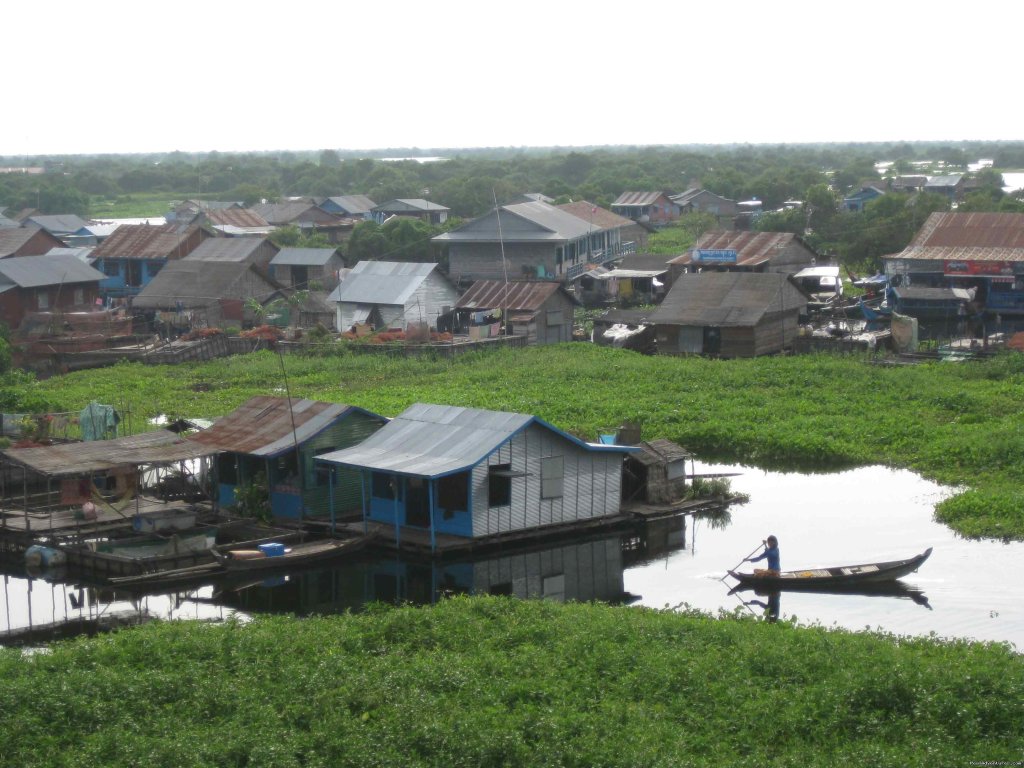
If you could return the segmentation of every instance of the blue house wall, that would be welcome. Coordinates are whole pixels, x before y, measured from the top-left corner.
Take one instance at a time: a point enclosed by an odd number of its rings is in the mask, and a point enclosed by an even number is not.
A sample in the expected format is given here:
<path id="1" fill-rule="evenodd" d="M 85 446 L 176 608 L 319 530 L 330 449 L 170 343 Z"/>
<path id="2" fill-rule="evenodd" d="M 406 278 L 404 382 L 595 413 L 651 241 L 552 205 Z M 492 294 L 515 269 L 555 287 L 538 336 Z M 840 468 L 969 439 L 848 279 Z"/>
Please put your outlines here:
<path id="1" fill-rule="evenodd" d="M 103 297 L 117 298 L 137 295 L 147 285 L 166 263 L 167 259 L 153 260 L 147 260 L 116 258 L 102 258 L 97 260 L 93 266 L 107 276 L 99 285 L 100 292 Z M 129 271 L 132 265 L 137 265 L 139 285 L 129 285 Z"/>

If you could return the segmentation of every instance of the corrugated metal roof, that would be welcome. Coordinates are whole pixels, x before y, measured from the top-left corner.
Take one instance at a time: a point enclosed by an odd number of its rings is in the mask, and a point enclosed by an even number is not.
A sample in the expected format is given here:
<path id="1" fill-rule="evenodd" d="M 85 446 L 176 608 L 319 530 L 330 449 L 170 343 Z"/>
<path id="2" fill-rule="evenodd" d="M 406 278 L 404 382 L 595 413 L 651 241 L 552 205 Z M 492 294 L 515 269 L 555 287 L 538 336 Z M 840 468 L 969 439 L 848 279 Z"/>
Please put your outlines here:
<path id="1" fill-rule="evenodd" d="M 213 225 L 230 226 L 241 228 L 260 228 L 269 226 L 268 221 L 256 211 L 242 208 L 228 208 L 224 209 L 211 210 L 206 213 L 207 220 Z"/>
<path id="2" fill-rule="evenodd" d="M 54 476 L 69 476 L 109 470 L 119 467 L 178 462 L 216 453 L 218 449 L 203 445 L 166 430 L 159 430 L 115 439 L 72 443 L 32 448 L 12 448 L 1 452 L 5 458 L 43 474 Z"/>
<path id="3" fill-rule="evenodd" d="M 561 283 L 546 281 L 511 281 L 507 283 L 496 280 L 479 280 L 474 282 L 456 302 L 457 308 L 484 309 L 502 308 L 512 311 L 537 311 L 556 292 L 561 289 Z"/>
<path id="4" fill-rule="evenodd" d="M 367 304 L 382 304 L 403 306 L 438 265 L 431 263 L 360 261 L 352 269 L 348 275 L 330 295 L 330 299 L 340 302 Z"/>
<path id="5" fill-rule="evenodd" d="M 401 212 L 418 211 L 422 212 L 441 211 L 447 211 L 451 209 L 424 199 L 396 199 L 373 207 L 373 211 L 386 212 Z"/>
<path id="6" fill-rule="evenodd" d="M 288 399 L 265 396 L 256 396 L 215 422 L 212 427 L 189 436 L 189 440 L 215 450 L 271 458 L 294 448 L 296 442 L 301 445 L 343 417 L 358 410 L 351 406 L 296 398 L 291 399 L 291 409 Z"/>
<path id="7" fill-rule="evenodd" d="M 658 191 L 629 191 L 621 193 L 612 204 L 613 206 L 630 207 L 640 207 L 652 205 L 660 199 L 664 194 L 664 192 Z"/>
<path id="8" fill-rule="evenodd" d="M 51 256 L 69 256 L 77 258 L 82 261 L 88 263 L 92 262 L 91 254 L 96 246 L 74 246 L 76 247 L 53 248 L 44 255 Z"/>
<path id="9" fill-rule="evenodd" d="M 241 290 L 232 289 L 251 272 L 257 286 L 266 286 L 268 294 L 280 286 L 251 264 L 226 261 L 199 261 L 177 260 L 166 264 L 133 300 L 133 307 L 148 309 L 172 309 L 179 303 L 185 308 L 205 307 L 222 299 L 243 298 Z"/>
<path id="10" fill-rule="evenodd" d="M 270 265 L 325 266 L 337 252 L 336 248 L 301 248 L 287 247 L 280 250 L 271 261 Z"/>
<path id="11" fill-rule="evenodd" d="M 691 454 L 682 447 L 675 443 L 666 439 L 643 441 L 638 444 L 642 451 L 632 455 L 632 458 L 647 466 L 660 465 L 691 459 Z"/>
<path id="12" fill-rule="evenodd" d="M 929 179 L 925 184 L 925 188 L 934 187 L 953 187 L 960 183 L 963 177 L 962 175 L 958 174 L 956 175 L 950 175 L 936 176 Z"/>
<path id="13" fill-rule="evenodd" d="M 806 298 L 782 273 L 716 272 L 705 272 L 697 274 L 684 274 L 679 276 L 661 304 L 650 316 L 650 322 L 657 325 L 744 326 L 756 325 L 772 305 L 778 301 L 780 309 L 791 309 L 806 305 Z"/>
<path id="14" fill-rule="evenodd" d="M 210 261 L 243 263 L 252 259 L 255 252 L 268 242 L 266 238 L 251 237 L 241 238 L 217 238 L 207 239 L 185 257 L 184 261 Z"/>
<path id="15" fill-rule="evenodd" d="M 368 213 L 376 207 L 376 203 L 368 197 L 364 195 L 344 195 L 326 198 L 350 215 L 360 215 Z"/>
<path id="16" fill-rule="evenodd" d="M 667 264 L 664 269 L 656 270 L 626 269 L 620 268 L 613 269 L 603 274 L 598 276 L 598 279 L 627 278 L 655 278 L 668 272 Z"/>
<path id="17" fill-rule="evenodd" d="M 634 225 L 632 220 L 595 205 L 587 201 L 583 200 L 554 206 L 557 208 L 571 214 L 593 226 L 595 231 L 614 229 Z"/>
<path id="18" fill-rule="evenodd" d="M 528 202 L 504 206 L 503 210 L 513 213 L 553 232 L 566 239 L 577 239 L 597 230 L 588 222 L 560 208 L 540 202 Z"/>
<path id="19" fill-rule="evenodd" d="M 76 232 L 86 227 L 89 223 L 75 214 L 58 214 L 56 215 L 36 215 L 29 217 L 26 221 L 34 224 L 48 231 L 52 234 L 67 234 Z"/>
<path id="20" fill-rule="evenodd" d="M 93 254 L 94 258 L 166 259 L 187 255 L 183 250 L 188 238 L 198 229 L 194 226 L 184 227 L 173 223 L 160 225 L 136 224 L 121 225 L 99 244 Z"/>
<path id="21" fill-rule="evenodd" d="M 899 299 L 926 300 L 957 301 L 967 302 L 971 300 L 972 294 L 969 290 L 961 288 L 935 287 L 903 286 L 893 288 L 894 292 Z"/>
<path id="22" fill-rule="evenodd" d="M 931 214 L 912 241 L 901 253 L 883 258 L 926 260 L 1024 261 L 1024 213 L 978 213 L 936 212 Z"/>
<path id="23" fill-rule="evenodd" d="M 10 227 L 0 228 L 0 258 L 16 252 L 20 249 L 33 237 L 42 230 L 38 227 Z M 59 242 L 48 233 L 46 237 L 51 238 L 51 242 Z"/>
<path id="24" fill-rule="evenodd" d="M 685 265 L 693 263 L 693 250 L 735 250 L 737 254 L 736 266 L 756 266 L 770 261 L 772 257 L 789 246 L 797 238 L 793 233 L 777 232 L 730 231 L 714 231 L 703 234 L 694 248 L 668 262 L 670 264 Z"/>
<path id="25" fill-rule="evenodd" d="M 838 279 L 840 274 L 840 266 L 828 265 L 809 267 L 805 268 L 793 275 L 794 279 L 798 279 L 808 277 L 832 277 Z"/>
<path id="26" fill-rule="evenodd" d="M 316 206 L 308 202 L 289 202 L 285 203 L 268 203 L 254 205 L 249 209 L 269 223 L 274 224 L 288 224 L 298 219 Z"/>
<path id="27" fill-rule="evenodd" d="M 589 450 L 614 450 L 631 452 L 635 449 L 624 446 L 596 446 L 579 440 L 535 417 L 516 413 L 416 403 L 357 446 L 319 456 L 319 460 L 346 466 L 424 477 L 437 477 L 465 470 L 477 464 L 516 433 L 531 423 L 536 423 Z"/>
<path id="28" fill-rule="evenodd" d="M 5 281 L 23 288 L 90 282 L 99 282 L 107 277 L 77 257 L 64 255 L 56 256 L 45 255 L 41 256 L 13 257 L 0 259 L 0 274 Z"/>

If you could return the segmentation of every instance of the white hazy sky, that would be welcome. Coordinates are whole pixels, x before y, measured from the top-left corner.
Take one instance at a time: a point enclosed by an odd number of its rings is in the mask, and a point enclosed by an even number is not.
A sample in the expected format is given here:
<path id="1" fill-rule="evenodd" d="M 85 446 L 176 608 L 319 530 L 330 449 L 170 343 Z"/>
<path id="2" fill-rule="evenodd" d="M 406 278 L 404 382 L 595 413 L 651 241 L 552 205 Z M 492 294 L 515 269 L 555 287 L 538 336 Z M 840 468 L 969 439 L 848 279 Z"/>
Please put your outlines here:
<path id="1" fill-rule="evenodd" d="M 553 0 L 501 3 L 478 0 L 256 1 L 45 0 L 7 4 L 0 14 L 0 64 L 7 84 L 0 126 L 0 156 L 24 154 L 277 150 L 716 143 L 798 143 L 823 141 L 1024 140 L 1017 86 L 1024 5 L 1018 0 L 862 0 L 846 3 L 793 0 L 759 3 L 737 0 L 618 2 Z"/>

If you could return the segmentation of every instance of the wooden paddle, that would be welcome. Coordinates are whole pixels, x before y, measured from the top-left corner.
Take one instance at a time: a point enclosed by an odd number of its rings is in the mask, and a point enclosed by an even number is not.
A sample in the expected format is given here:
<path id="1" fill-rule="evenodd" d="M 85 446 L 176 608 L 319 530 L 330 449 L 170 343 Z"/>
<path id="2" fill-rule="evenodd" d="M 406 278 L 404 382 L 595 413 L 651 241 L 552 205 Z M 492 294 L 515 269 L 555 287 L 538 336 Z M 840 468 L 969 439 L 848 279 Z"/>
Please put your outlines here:
<path id="1" fill-rule="evenodd" d="M 729 571 L 733 571 L 739 567 L 751 557 L 760 549 L 767 546 L 767 541 L 761 541 L 763 542 L 759 545 L 737 564 L 733 569 L 729 569 L 725 576 L 721 577 L 720 581 L 725 579 L 729 575 Z"/>

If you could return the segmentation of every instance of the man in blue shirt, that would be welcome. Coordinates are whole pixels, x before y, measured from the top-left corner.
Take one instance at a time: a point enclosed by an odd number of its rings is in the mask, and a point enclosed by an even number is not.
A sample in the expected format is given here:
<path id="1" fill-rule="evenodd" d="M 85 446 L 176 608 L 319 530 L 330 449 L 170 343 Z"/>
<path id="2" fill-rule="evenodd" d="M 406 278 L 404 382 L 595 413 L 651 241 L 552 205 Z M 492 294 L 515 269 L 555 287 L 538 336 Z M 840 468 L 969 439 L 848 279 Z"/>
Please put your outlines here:
<path id="1" fill-rule="evenodd" d="M 777 538 L 773 535 L 769 535 L 763 543 L 765 547 L 764 551 L 757 557 L 748 558 L 748 562 L 756 562 L 766 558 L 768 569 L 755 569 L 755 574 L 766 576 L 777 576 L 780 572 L 780 556 Z"/>

